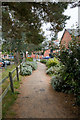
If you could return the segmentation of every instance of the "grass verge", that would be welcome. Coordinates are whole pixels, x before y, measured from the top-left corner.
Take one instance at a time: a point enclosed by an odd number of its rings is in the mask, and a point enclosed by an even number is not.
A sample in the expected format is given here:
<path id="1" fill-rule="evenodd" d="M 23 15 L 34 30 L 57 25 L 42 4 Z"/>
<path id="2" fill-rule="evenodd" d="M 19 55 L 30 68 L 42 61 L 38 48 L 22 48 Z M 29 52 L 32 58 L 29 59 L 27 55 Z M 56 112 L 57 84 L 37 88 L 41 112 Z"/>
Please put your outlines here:
<path id="1" fill-rule="evenodd" d="M 10 70 L 11 72 L 15 67 L 16 69 L 16 65 L 14 64 L 12 65 L 7 66 L 7 68 L 3 68 L 2 71 L 2 78 L 3 78 L 9 75 Z"/>
<path id="2" fill-rule="evenodd" d="M 16 98 L 17 100 L 18 94 L 20 94 L 18 90 L 19 86 L 20 87 L 22 76 L 19 76 L 20 81 L 16 81 L 15 79 L 14 84 L 14 88 L 15 92 L 13 94 L 10 89 L 4 98 L 3 97 L 2 104 L 2 118 L 6 118 L 7 116 L 8 114 L 9 116 L 14 118 L 16 114 L 16 111 L 13 111 L 11 108 L 11 107 L 15 102 Z"/>
<path id="3" fill-rule="evenodd" d="M 15 64 L 11 65 L 6 67 L 8 68 L 3 68 L 2 71 L 2 78 L 4 78 L 9 75 L 9 72 L 13 70 L 13 69 L 17 67 L 16 66 Z M 10 80 L 11 79 L 7 78 L 2 85 L 2 92 L 5 90 L 10 82 Z M 16 69 L 13 74 L 12 75 L 12 79 L 16 74 Z"/>

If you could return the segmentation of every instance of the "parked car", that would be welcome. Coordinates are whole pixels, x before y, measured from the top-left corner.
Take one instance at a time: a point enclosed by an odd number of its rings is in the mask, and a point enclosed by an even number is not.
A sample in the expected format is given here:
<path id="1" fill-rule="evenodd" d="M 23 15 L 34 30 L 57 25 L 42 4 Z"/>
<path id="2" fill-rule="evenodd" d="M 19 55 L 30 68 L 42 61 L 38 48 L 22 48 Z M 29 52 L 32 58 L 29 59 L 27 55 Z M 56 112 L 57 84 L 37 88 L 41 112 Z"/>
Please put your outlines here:
<path id="1" fill-rule="evenodd" d="M 5 64 L 6 65 L 10 65 L 10 61 L 8 60 L 4 60 Z"/>
<path id="2" fill-rule="evenodd" d="M 0 61 L 0 66 L 1 68 L 3 64 L 1 60 Z"/>
<path id="3" fill-rule="evenodd" d="M 5 63 L 3 59 L 0 59 L 0 67 L 4 67 L 5 65 Z"/>
<path id="4" fill-rule="evenodd" d="M 51 57 L 47 56 L 45 57 L 42 58 L 44 59 L 49 59 Z"/>

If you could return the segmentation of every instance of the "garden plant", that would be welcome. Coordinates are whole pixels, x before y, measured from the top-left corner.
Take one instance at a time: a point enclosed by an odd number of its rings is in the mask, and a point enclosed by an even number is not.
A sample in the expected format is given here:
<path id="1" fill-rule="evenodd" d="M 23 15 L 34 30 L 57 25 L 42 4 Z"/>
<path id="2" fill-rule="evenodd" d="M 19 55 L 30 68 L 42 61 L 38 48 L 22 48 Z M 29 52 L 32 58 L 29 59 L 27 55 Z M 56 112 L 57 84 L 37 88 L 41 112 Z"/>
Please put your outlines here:
<path id="1" fill-rule="evenodd" d="M 21 75 L 24 75 L 22 76 L 27 75 L 31 75 L 32 74 L 32 70 L 36 70 L 37 68 L 37 63 L 36 62 L 32 62 L 28 61 L 24 63 L 23 63 L 21 67 Z"/>
<path id="2" fill-rule="evenodd" d="M 53 78 L 51 79 L 51 83 L 53 87 L 55 90 L 64 92 L 69 93 L 73 93 L 76 98 L 76 104 L 79 105 L 80 105 L 80 41 L 78 37 L 76 37 L 72 36 L 72 40 L 69 44 L 68 48 L 66 48 L 64 44 L 64 46 L 62 46 L 60 53 L 60 59 L 63 65 L 59 68 L 61 69 L 57 71 L 57 73 L 58 74 L 54 74 Z M 57 70 L 57 68 L 55 69 Z"/>
<path id="3" fill-rule="evenodd" d="M 53 66 L 60 64 L 59 60 L 54 57 L 55 58 L 51 58 L 47 61 L 46 65 L 49 69 L 52 65 Z"/>
<path id="4" fill-rule="evenodd" d="M 46 64 L 47 60 L 45 59 L 41 59 L 40 62 Z"/>

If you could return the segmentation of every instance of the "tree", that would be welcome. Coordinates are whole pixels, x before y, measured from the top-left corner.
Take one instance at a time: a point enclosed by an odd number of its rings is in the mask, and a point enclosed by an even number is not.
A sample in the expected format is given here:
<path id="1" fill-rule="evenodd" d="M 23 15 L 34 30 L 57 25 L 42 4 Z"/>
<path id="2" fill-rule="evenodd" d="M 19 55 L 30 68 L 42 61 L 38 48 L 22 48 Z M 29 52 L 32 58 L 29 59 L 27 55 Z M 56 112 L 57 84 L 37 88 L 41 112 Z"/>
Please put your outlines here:
<path id="1" fill-rule="evenodd" d="M 2 20 L 3 24 L 2 25 L 3 37 L 5 40 L 3 44 L 3 46 L 7 46 L 6 49 L 7 50 L 11 51 L 15 53 L 18 51 L 19 53 L 22 49 L 22 51 L 26 51 L 26 48 L 27 44 L 31 44 L 32 43 L 37 45 L 41 43 L 44 39 L 43 34 L 39 34 L 41 33 L 41 26 L 43 22 L 50 22 L 51 24 L 51 28 L 49 29 L 55 32 L 61 31 L 64 27 L 65 25 L 65 21 L 70 18 L 62 13 L 65 11 L 63 10 L 67 9 L 68 3 L 55 3 L 57 2 L 52 3 L 40 2 L 41 3 L 29 2 L 10 2 L 3 2 L 2 5 L 3 5 L 2 10 L 2 16 L 3 14 Z M 25 39 L 23 39 L 23 35 L 22 37 L 23 32 L 25 35 Z M 25 46 L 24 48 L 24 44 L 25 42 Z"/>
<path id="2" fill-rule="evenodd" d="M 76 6 L 80 7 L 80 1 L 76 2 L 73 2 L 71 8 L 78 7 Z"/>

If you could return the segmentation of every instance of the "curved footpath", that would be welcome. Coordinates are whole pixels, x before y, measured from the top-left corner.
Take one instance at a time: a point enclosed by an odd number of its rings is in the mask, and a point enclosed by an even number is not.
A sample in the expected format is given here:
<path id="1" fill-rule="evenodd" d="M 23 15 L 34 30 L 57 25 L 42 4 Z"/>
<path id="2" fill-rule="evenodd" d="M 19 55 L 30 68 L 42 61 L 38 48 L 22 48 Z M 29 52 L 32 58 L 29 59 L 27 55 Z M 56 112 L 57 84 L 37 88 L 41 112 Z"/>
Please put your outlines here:
<path id="1" fill-rule="evenodd" d="M 24 77 L 23 78 L 22 83 L 19 90 L 20 94 L 19 93 L 18 98 L 15 103 L 12 107 L 11 109 L 14 111 L 16 111 L 16 118 L 74 118 L 78 117 L 78 108 L 74 106 L 73 107 L 74 100 L 73 102 L 74 97 L 70 95 L 65 94 L 60 92 L 56 92 L 52 87 L 50 84 L 50 80 L 51 78 L 47 75 L 46 74 L 46 66 L 44 64 L 40 63 L 38 63 L 38 69 L 35 71 L 33 71 L 32 75 Z"/>

